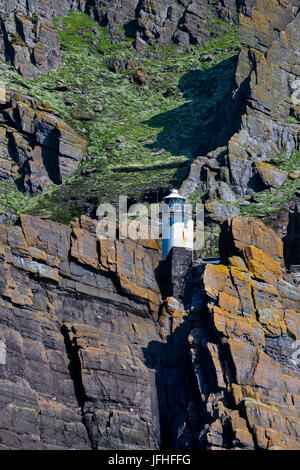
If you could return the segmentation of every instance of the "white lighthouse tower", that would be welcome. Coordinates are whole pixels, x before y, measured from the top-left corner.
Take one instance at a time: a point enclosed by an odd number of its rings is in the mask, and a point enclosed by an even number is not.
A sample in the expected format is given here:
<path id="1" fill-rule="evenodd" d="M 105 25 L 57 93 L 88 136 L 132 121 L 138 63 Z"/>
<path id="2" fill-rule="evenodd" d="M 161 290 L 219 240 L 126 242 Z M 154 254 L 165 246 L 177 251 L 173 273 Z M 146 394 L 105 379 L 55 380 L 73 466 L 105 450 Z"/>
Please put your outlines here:
<path id="1" fill-rule="evenodd" d="M 193 250 L 194 223 L 193 223 L 191 206 L 184 203 L 186 199 L 180 195 L 176 189 L 173 189 L 169 195 L 165 197 L 162 212 L 162 253 L 163 259 L 166 259 L 171 249 L 174 247 L 184 248 L 188 250 Z"/>

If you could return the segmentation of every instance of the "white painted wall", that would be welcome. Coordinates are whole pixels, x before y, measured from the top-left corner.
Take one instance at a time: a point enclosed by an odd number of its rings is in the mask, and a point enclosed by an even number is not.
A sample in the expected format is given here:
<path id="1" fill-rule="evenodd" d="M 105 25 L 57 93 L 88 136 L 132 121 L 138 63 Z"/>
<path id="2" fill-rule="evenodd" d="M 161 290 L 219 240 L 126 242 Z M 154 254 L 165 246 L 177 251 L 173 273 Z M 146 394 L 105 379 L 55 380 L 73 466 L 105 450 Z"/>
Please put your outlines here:
<path id="1" fill-rule="evenodd" d="M 180 247 L 193 250 L 193 238 L 194 226 L 192 218 L 186 216 L 186 220 L 184 220 L 184 212 L 181 210 L 177 210 L 173 211 L 171 208 L 169 215 L 167 211 L 163 212 L 162 221 L 162 256 L 165 260 L 170 250 L 174 247 Z"/>

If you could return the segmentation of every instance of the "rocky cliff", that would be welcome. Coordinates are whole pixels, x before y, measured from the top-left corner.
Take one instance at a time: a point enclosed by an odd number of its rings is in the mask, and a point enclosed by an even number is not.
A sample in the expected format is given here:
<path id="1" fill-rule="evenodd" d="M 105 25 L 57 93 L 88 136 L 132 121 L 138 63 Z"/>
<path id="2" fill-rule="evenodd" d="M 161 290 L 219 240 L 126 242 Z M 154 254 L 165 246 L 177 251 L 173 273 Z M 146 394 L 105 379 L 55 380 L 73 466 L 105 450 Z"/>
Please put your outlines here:
<path id="1" fill-rule="evenodd" d="M 241 97 L 246 106 L 245 111 L 242 115 L 242 129 L 235 135 L 229 143 L 229 151 L 236 156 L 258 158 L 265 160 L 285 151 L 288 156 L 299 147 L 299 100 L 293 100 L 293 96 L 299 88 L 296 81 L 299 77 L 300 71 L 300 17 L 299 12 L 300 4 L 299 0 L 295 0 L 288 2 L 271 1 L 267 3 L 261 0 L 254 2 L 247 2 L 240 16 L 240 33 L 241 51 L 239 58 L 236 75 L 236 79 L 239 90 L 236 94 L 237 106 L 241 110 Z"/>
<path id="2" fill-rule="evenodd" d="M 255 1 L 238 2 L 142 1 L 65 1 L 61 3 L 51 0 L 43 2 L 11 2 L 3 4 L 1 15 L 3 74 L 7 94 L 5 103 L 1 105 L 1 154 L 0 173 L 2 182 L 16 181 L 19 188 L 29 194 L 38 194 L 63 183 L 75 173 L 73 180 L 34 205 L 33 215 L 52 212 L 52 218 L 63 222 L 73 219 L 66 214 L 60 215 L 58 200 L 73 215 L 93 215 L 99 202 L 115 199 L 113 180 L 117 177 L 121 183 L 120 190 L 134 200 L 158 200 L 170 186 L 181 186 L 182 193 L 192 201 L 205 203 L 206 221 L 212 233 L 212 247 L 207 252 L 216 251 L 218 225 L 230 215 L 259 216 L 281 233 L 288 226 L 284 216 L 290 205 L 299 202 L 299 121 L 298 117 L 299 39 L 299 2 Z M 235 30 L 239 16 L 239 54 L 236 48 Z M 22 74 L 24 78 L 16 78 L 7 62 Z M 22 108 L 28 122 L 25 128 L 19 115 Z M 75 171 L 82 161 L 82 173 Z M 43 31 L 43 27 L 52 32 L 49 36 Z"/>
<path id="3" fill-rule="evenodd" d="M 176 450 L 229 449 L 299 449 L 299 324 L 300 302 L 299 277 L 299 165 L 300 149 L 298 88 L 300 72 L 300 0 L 206 0 L 202 2 L 191 0 L 0 0 L 0 408 L 0 449 L 172 449 Z M 97 240 L 95 215 L 98 202 L 114 201 L 119 194 L 127 194 L 131 201 L 158 201 L 171 186 L 178 186 L 191 203 L 204 202 L 209 242 L 201 254 L 220 254 L 221 264 L 190 263 L 190 253 L 178 252 L 163 263 L 156 241 Z M 237 22 L 239 26 L 239 51 L 237 47 Z"/>
<path id="4" fill-rule="evenodd" d="M 108 25 L 111 37 L 115 41 L 121 41 L 124 35 L 117 26 L 124 26 L 127 34 L 136 38 L 136 48 L 142 48 L 154 43 L 163 46 L 172 40 L 181 46 L 186 47 L 195 44 L 202 44 L 211 34 L 220 35 L 226 31 L 226 23 L 231 23 L 237 19 L 237 9 L 235 0 L 215 1 L 208 0 L 202 3 L 190 0 L 158 0 L 154 1 L 144 0 L 49 0 L 32 0 L 28 2 L 24 0 L 16 0 L 8 2 L 4 0 L 0 2 L 1 15 L 0 20 L 0 59 L 12 62 L 16 68 L 25 78 L 37 78 L 39 72 L 46 73 L 51 68 L 57 68 L 61 63 L 61 56 L 59 36 L 53 25 L 52 18 L 66 16 L 69 10 L 86 12 L 101 25 Z M 216 17 L 223 21 L 216 28 L 214 22 Z"/>
<path id="5" fill-rule="evenodd" d="M 218 224 L 229 216 L 244 215 L 267 216 L 266 221 L 280 231 L 286 230 L 287 222 L 282 214 L 299 202 L 299 106 L 300 28 L 299 1 L 286 2 L 257 0 L 244 2 L 240 7 L 239 24 L 240 51 L 238 56 L 235 77 L 229 95 L 224 99 L 220 114 L 220 132 L 210 133 L 208 143 L 208 153 L 201 155 L 192 163 L 189 176 L 182 186 L 182 194 L 206 203 L 206 219 L 209 224 Z"/>
<path id="6" fill-rule="evenodd" d="M 192 276 L 182 302 L 171 296 L 160 301 L 160 291 L 167 282 L 155 242 L 98 241 L 95 236 L 95 222 L 84 216 L 70 228 L 53 222 L 22 215 L 19 226 L 0 227 L 1 285 L 0 445 L 2 449 L 256 449 L 299 448 L 299 408 L 299 365 L 293 355 L 299 332 L 300 291 L 286 272 L 283 263 L 283 244 L 274 232 L 252 219 L 234 218 L 223 224 L 220 240 L 223 265 L 191 266 Z"/>
<path id="7" fill-rule="evenodd" d="M 72 228 L 35 218 L 23 216 L 20 226 L 9 227 L 1 226 L 1 330 L 0 335 L 1 345 L 5 345 L 6 360 L 1 363 L 0 445 L 2 449 L 87 449 L 92 448 L 155 449 L 159 447 L 159 420 L 154 371 L 146 367 L 143 351 L 151 340 L 160 341 L 153 319 L 158 309 L 159 293 L 154 274 L 158 261 L 157 246 L 147 242 L 141 244 L 116 242 L 96 243 L 94 222 L 84 218 Z"/>
<path id="8" fill-rule="evenodd" d="M 48 189 L 53 184 L 61 184 L 77 169 L 78 165 L 83 158 L 86 145 L 85 140 L 77 136 L 73 129 L 60 120 L 54 111 L 37 102 L 32 98 L 4 91 L 2 101 L 0 105 L 0 126 L 1 142 L 0 165 L 0 181 L 14 181 L 20 189 L 29 194 L 35 194 Z"/>

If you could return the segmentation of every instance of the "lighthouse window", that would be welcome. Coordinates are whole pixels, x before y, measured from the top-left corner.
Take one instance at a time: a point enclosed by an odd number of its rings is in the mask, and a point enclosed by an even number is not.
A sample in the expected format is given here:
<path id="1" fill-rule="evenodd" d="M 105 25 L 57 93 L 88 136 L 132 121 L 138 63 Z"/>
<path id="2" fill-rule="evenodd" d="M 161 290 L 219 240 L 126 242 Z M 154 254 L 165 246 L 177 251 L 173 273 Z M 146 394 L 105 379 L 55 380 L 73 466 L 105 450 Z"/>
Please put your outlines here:
<path id="1" fill-rule="evenodd" d="M 170 224 L 171 226 L 174 225 L 174 214 L 171 214 L 170 217 Z"/>

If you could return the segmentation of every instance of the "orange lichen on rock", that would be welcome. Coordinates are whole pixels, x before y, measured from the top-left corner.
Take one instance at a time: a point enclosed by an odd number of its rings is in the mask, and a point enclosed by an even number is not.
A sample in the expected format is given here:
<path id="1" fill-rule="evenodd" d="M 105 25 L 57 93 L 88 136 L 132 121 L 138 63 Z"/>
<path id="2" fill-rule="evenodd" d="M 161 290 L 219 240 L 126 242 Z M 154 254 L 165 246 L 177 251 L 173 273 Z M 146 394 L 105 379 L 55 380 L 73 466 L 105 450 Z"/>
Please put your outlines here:
<path id="1" fill-rule="evenodd" d="M 213 396 L 208 394 L 204 386 L 204 400 L 214 403 L 212 415 L 220 422 L 232 426 L 236 448 L 287 449 L 300 449 L 297 427 L 299 422 L 298 405 L 299 401 L 300 379 L 298 369 L 297 340 L 300 330 L 300 289 L 294 285 L 292 277 L 287 273 L 283 264 L 282 243 L 275 233 L 258 221 L 237 217 L 228 219 L 223 224 L 220 240 L 223 264 L 219 265 L 208 264 L 205 268 L 203 276 L 203 294 L 207 297 L 202 310 L 205 320 L 212 330 L 214 340 L 204 340 L 203 330 L 194 328 L 189 341 L 193 349 L 193 357 L 196 357 L 196 346 L 201 345 L 201 354 L 206 357 L 205 363 L 211 377 L 215 377 L 215 386 L 220 395 L 224 385 L 221 379 L 225 378 L 226 388 L 230 398 L 217 403 Z M 209 437 L 210 448 L 222 448 L 219 439 L 219 425 L 210 426 Z M 238 412 L 229 405 L 230 399 L 234 402 Z M 216 361 L 221 356 L 221 362 Z"/>
<path id="2" fill-rule="evenodd" d="M 274 284 L 276 277 L 281 276 L 282 272 L 281 268 L 281 264 L 265 253 L 260 249 L 254 246 L 248 246 L 243 249 L 243 257 L 249 270 L 253 276 L 260 279 L 270 283 Z"/>

